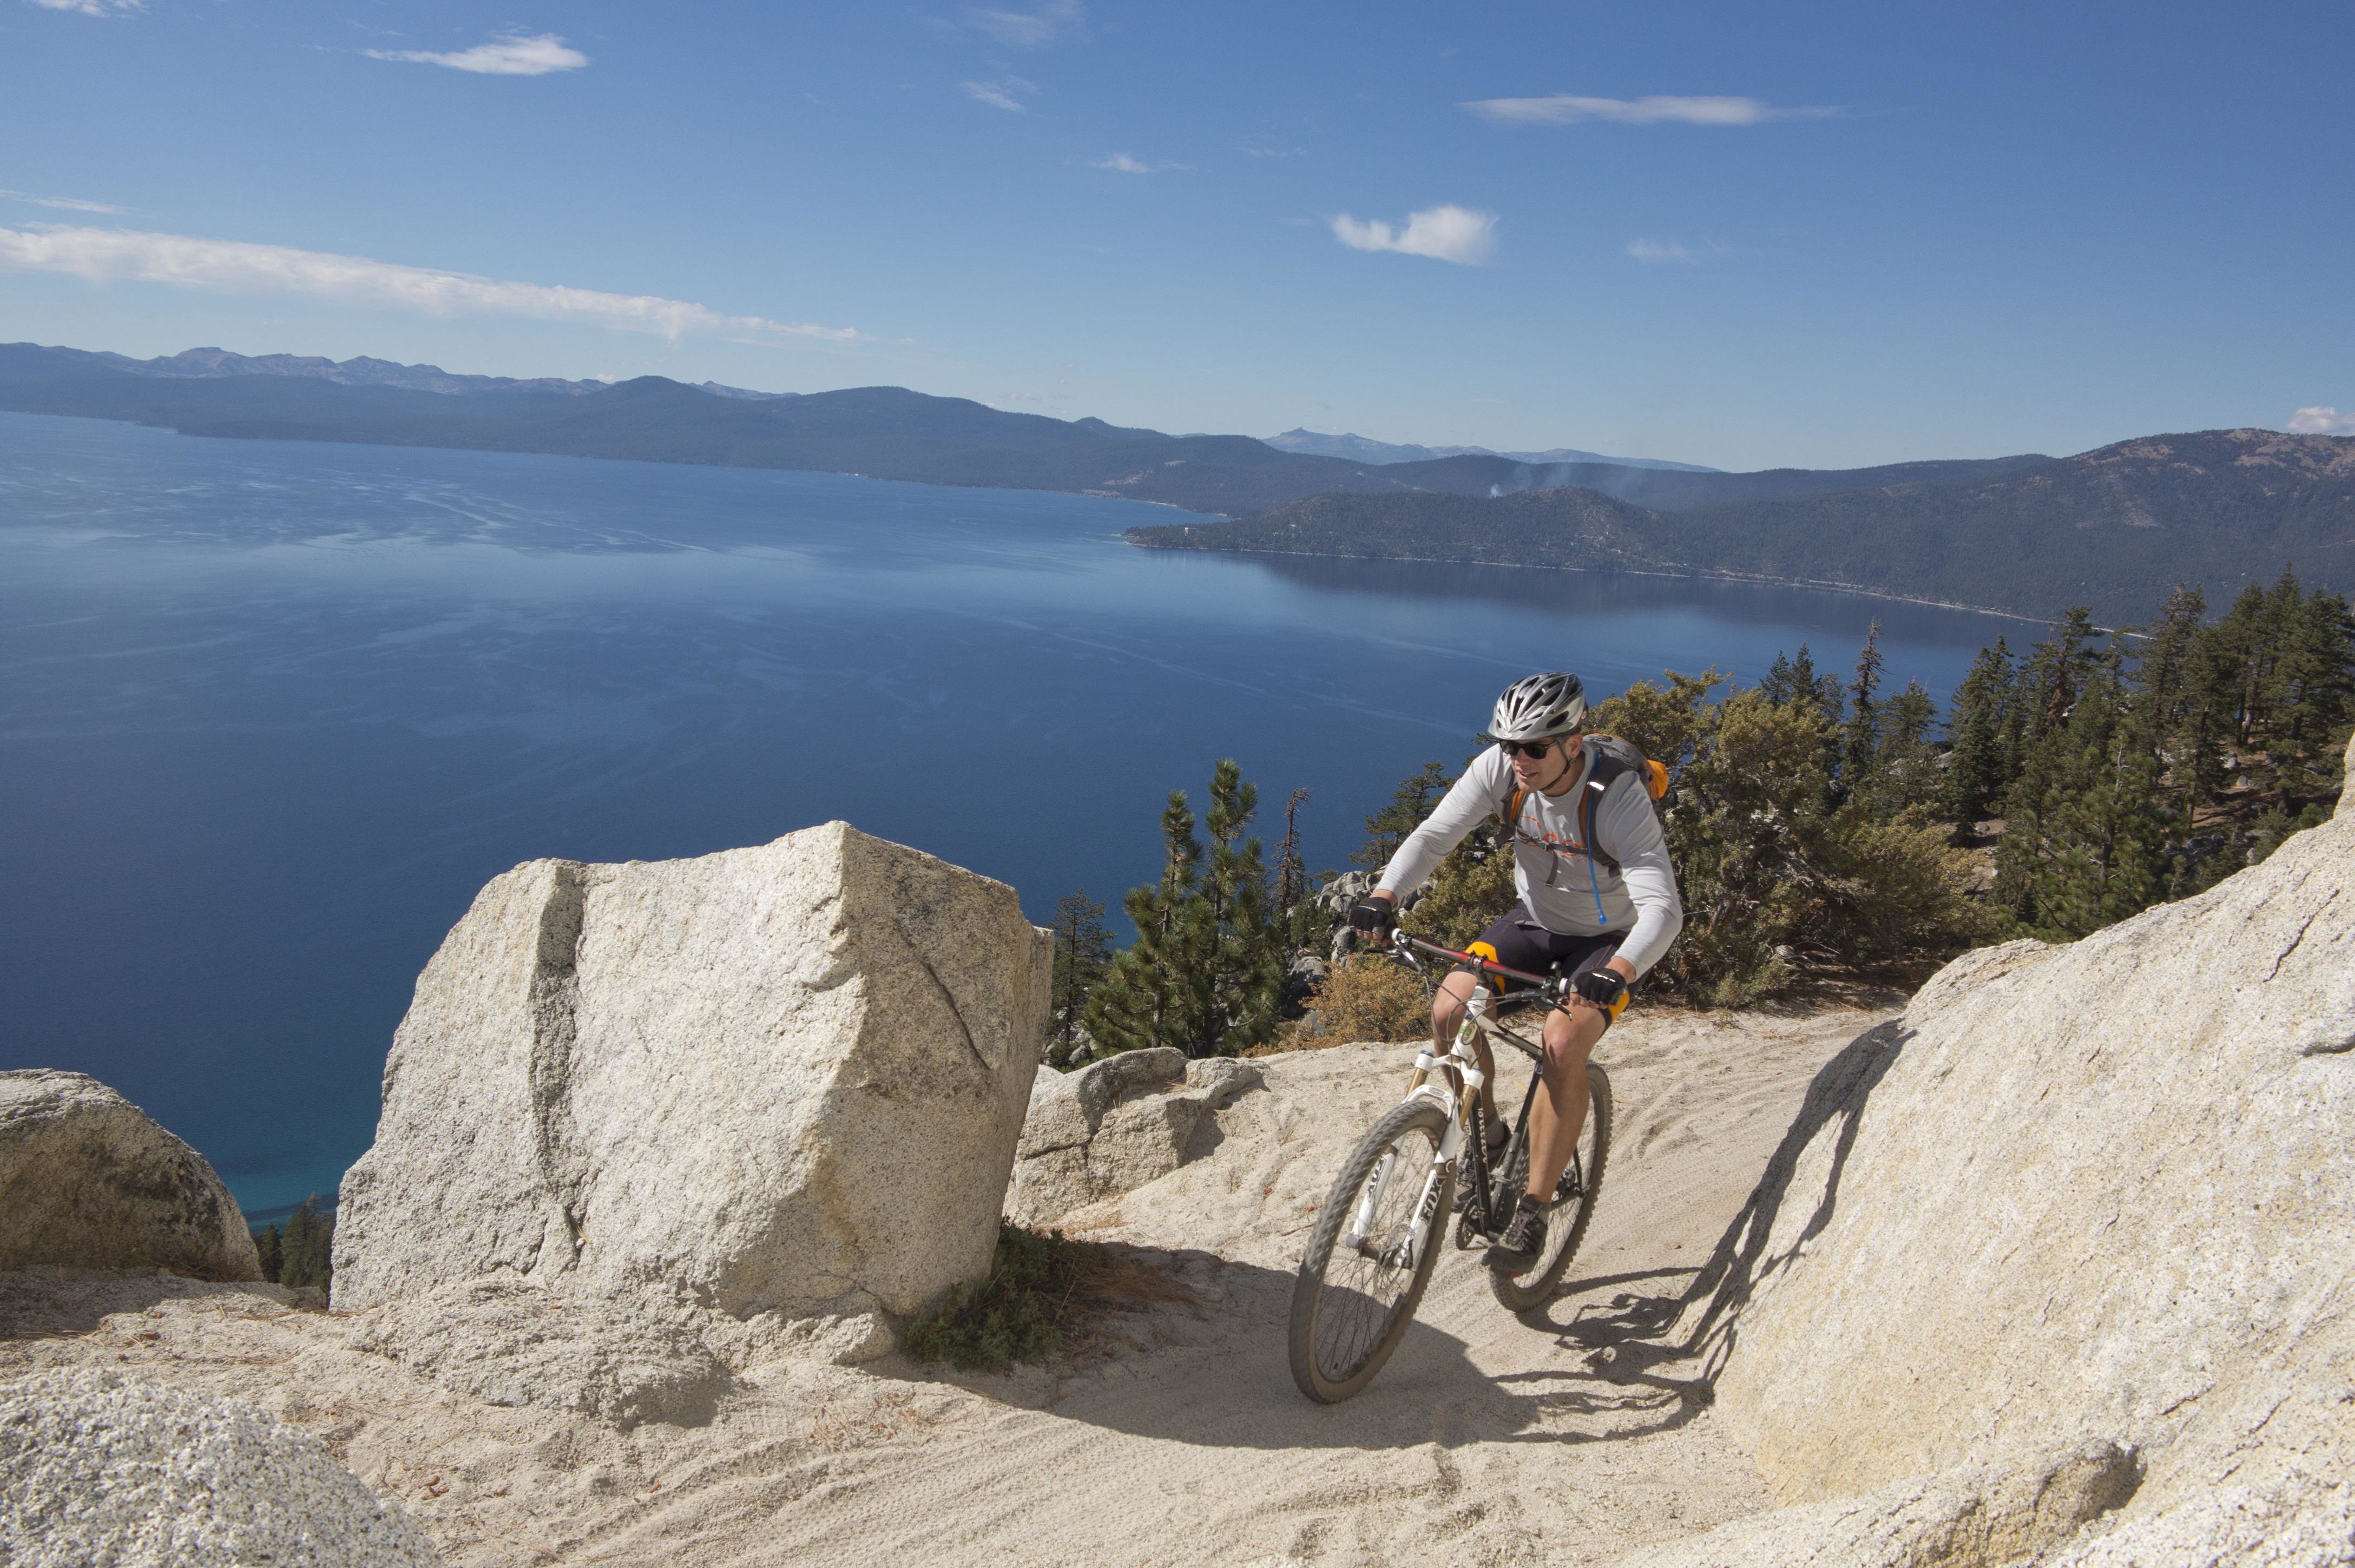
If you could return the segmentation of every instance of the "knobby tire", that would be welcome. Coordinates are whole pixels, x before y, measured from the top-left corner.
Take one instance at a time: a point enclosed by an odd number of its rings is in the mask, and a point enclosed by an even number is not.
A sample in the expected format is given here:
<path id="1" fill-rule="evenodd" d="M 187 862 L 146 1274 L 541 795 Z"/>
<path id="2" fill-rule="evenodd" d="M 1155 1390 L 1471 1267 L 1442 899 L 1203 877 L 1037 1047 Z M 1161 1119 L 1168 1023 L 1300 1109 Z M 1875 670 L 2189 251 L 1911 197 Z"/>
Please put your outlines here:
<path id="1" fill-rule="evenodd" d="M 1427 1099 L 1416 1097 L 1391 1109 L 1369 1129 L 1345 1162 L 1317 1217 L 1296 1276 L 1290 1317 L 1290 1360 L 1295 1382 L 1305 1395 L 1319 1403 L 1337 1403 L 1360 1392 L 1379 1371 L 1411 1324 L 1442 1248 L 1454 1184 L 1452 1166 L 1444 1174 L 1419 1264 L 1411 1274 L 1352 1252 L 1336 1256 L 1337 1244 L 1383 1155 L 1395 1147 L 1401 1150 L 1400 1171 L 1387 1186 L 1369 1241 L 1378 1250 L 1391 1243 L 1410 1223 L 1450 1118 L 1445 1111 Z M 1387 1306 L 1359 1285 L 1402 1288 Z"/>

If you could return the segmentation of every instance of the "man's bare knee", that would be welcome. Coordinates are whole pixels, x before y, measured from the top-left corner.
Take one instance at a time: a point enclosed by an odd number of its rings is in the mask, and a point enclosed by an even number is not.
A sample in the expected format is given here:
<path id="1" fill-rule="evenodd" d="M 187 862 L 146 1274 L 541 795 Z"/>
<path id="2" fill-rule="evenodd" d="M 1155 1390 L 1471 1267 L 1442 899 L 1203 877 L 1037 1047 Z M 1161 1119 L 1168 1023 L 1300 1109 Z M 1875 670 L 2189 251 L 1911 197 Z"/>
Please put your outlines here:
<path id="1" fill-rule="evenodd" d="M 1582 1002 L 1572 1002 L 1569 1008 L 1557 1009 L 1549 1015 L 1543 1033 L 1543 1045 L 1548 1067 L 1575 1069 L 1582 1066 L 1601 1031 L 1596 1026 L 1604 1020 L 1599 1010 Z"/>

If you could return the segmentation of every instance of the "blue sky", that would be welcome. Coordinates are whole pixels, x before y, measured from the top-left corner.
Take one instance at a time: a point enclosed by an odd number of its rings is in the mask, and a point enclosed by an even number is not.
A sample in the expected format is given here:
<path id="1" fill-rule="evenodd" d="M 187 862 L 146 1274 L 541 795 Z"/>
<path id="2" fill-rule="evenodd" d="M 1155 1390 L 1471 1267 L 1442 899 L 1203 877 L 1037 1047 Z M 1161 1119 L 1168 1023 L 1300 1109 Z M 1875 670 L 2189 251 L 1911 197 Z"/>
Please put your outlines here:
<path id="1" fill-rule="evenodd" d="M 2354 7 L 2338 3 L 2257 6 L 1120 5 L 1105 0 L 842 6 L 367 4 L 346 0 L 0 0 L 0 336 L 152 355 L 193 347 L 398 358 L 490 374 L 661 375 L 792 391 L 889 382 L 1020 410 L 1186 431 L 1348 430 L 1391 441 L 1586 448 L 1744 468 L 2082 449 L 2137 433 L 2244 424 L 2355 432 Z"/>

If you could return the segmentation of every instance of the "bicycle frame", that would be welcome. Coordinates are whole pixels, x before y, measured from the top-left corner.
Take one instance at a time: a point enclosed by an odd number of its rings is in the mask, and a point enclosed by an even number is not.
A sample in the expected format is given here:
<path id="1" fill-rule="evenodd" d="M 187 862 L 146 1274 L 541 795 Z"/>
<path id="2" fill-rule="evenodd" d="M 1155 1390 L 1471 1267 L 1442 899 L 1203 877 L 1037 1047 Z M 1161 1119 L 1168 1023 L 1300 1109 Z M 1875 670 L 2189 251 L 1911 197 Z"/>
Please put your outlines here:
<path id="1" fill-rule="evenodd" d="M 1450 1048 L 1444 1054 L 1427 1048 L 1419 1052 L 1406 1099 L 1423 1098 L 1444 1109 L 1449 1124 L 1424 1179 L 1412 1224 L 1401 1243 L 1404 1255 L 1389 1261 L 1409 1269 L 1418 1267 L 1428 1243 L 1449 1168 L 1469 1147 L 1472 1189 L 1468 1199 L 1480 1232 L 1492 1232 L 1495 1217 L 1488 1192 L 1491 1179 L 1484 1137 L 1477 1136 L 1486 1077 L 1471 1047 L 1483 1039 L 1492 1046 L 1507 1044 L 1541 1064 L 1543 1051 L 1502 1025 L 1495 1015 L 1550 996 L 1552 982 L 1546 976 L 1511 969 L 1475 954 L 1460 953 L 1395 932 L 1388 952 L 1430 980 L 1417 950 L 1473 972 L 1476 981 Z M 1383 1156 L 1339 1243 L 1362 1252 L 1391 1181 L 1397 1177 L 1395 1152 Z M 1540 1077 L 1533 1075 L 1503 1157 L 1508 1169 L 1517 1146 L 1525 1136 Z M 1491 978 L 1536 987 L 1519 996 L 1504 994 L 1488 984 Z"/>

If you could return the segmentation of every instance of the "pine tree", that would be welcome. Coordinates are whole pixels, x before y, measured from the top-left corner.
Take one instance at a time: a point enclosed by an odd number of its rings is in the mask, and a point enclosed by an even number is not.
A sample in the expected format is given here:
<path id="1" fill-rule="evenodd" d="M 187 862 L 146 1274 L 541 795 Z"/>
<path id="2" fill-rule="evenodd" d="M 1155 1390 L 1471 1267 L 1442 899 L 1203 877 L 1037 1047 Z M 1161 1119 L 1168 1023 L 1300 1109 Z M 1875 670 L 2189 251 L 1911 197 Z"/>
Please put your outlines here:
<path id="1" fill-rule="evenodd" d="M 1099 1055 L 1186 1041 L 1199 1037 L 1203 1024 L 1193 1011 L 1200 994 L 1190 979 L 1199 971 L 1199 923 L 1192 908 L 1199 893 L 1202 849 L 1195 835 L 1196 821 L 1182 790 L 1170 793 L 1162 818 L 1166 864 L 1158 882 L 1131 890 L 1123 904 L 1137 932 L 1136 940 L 1116 955 L 1107 975 L 1092 988 L 1082 1019 Z"/>
<path id="2" fill-rule="evenodd" d="M 1848 715 L 1842 730 L 1838 778 L 1843 795 L 1853 795 L 1869 792 L 1876 774 L 1881 748 L 1881 726 L 1877 694 L 1885 661 L 1878 649 L 1878 618 L 1869 624 L 1868 635 L 1859 655 L 1854 680 L 1848 689 Z"/>
<path id="3" fill-rule="evenodd" d="M 1991 646 L 1984 647 L 1956 693 L 1950 726 L 1952 747 L 1942 789 L 1942 808 L 1957 825 L 1957 837 L 1966 836 L 1977 821 L 1987 816 L 2011 780 L 2005 733 L 2007 711 L 2010 705 L 2011 657 L 2002 636 Z"/>
<path id="4" fill-rule="evenodd" d="M 1263 1042 L 1273 1034 L 1282 1000 L 1287 959 L 1283 929 L 1271 910 L 1262 845 L 1243 833 L 1256 810 L 1257 794 L 1231 759 L 1216 763 L 1204 820 L 1209 843 L 1207 858 L 1184 792 L 1173 792 L 1164 814 L 1165 869 L 1157 884 L 1131 890 L 1124 904 L 1137 930 L 1137 940 L 1120 952 L 1089 997 L 1082 1020 L 1101 1054 L 1166 1045 L 1195 1057 L 1236 1052 Z"/>
<path id="5" fill-rule="evenodd" d="M 1454 781 L 1440 763 L 1433 761 L 1401 784 L 1387 805 L 1365 819 L 1367 839 L 1351 856 L 1352 862 L 1376 873 L 1386 866 L 1404 839 L 1423 822 Z"/>
<path id="6" fill-rule="evenodd" d="M 1088 997 L 1110 967 L 1115 944 L 1103 923 L 1104 905 L 1088 898 L 1083 888 L 1062 897 L 1054 912 L 1055 945 L 1051 991 L 1049 1061 L 1059 1069 L 1067 1065 L 1078 1040 Z"/>
<path id="7" fill-rule="evenodd" d="M 2248 587 L 2208 635 L 2209 663 L 2216 700 L 2229 711 L 2231 746 L 2238 773 L 2260 790 L 2279 792 L 2285 805 L 2326 792 L 2337 774 L 2339 745 L 2349 716 L 2350 650 L 2355 645 L 2346 601 L 2337 594 L 2302 592 L 2293 571 L 2286 570 L 2271 590 Z"/>
<path id="8" fill-rule="evenodd" d="M 2277 669 L 2284 707 L 2271 745 L 2284 788 L 2302 797 L 2322 794 L 2338 775 L 2355 699 L 2355 619 L 2345 598 L 2318 590 L 2286 613 L 2282 654 Z"/>
<path id="9" fill-rule="evenodd" d="M 2076 606 L 2053 626 L 2052 635 L 2030 648 L 2017 672 L 2007 725 L 2011 782 L 2004 795 L 2005 833 L 1998 848 L 1994 900 L 2017 924 L 2042 929 L 2038 904 L 2040 876 L 2048 855 L 2044 822 L 2070 788 L 2073 753 L 2064 735 L 2089 660 L 2084 648 L 2092 635 L 2090 610 Z"/>
<path id="10" fill-rule="evenodd" d="M 1881 784 L 1876 794 L 1892 810 L 1932 804 L 1938 796 L 1941 786 L 1936 749 L 1930 737 L 1938 719 L 1935 701 L 1918 680 L 1913 680 L 1883 707 L 1880 755 L 1875 768 Z"/>
<path id="11" fill-rule="evenodd" d="M 2071 709 L 2091 676 L 2095 656 L 2089 646 L 2095 634 L 2089 607 L 2072 607 L 2054 627 L 2052 637 L 2034 646 L 2019 675 L 2019 690 L 2026 720 L 2025 744 L 2030 746 L 2064 726 Z"/>
<path id="12" fill-rule="evenodd" d="M 1291 793 L 1285 807 L 1285 833 L 1279 848 L 1275 876 L 1274 897 L 1276 908 L 1281 912 L 1289 912 L 1300 903 L 1307 893 L 1307 875 L 1305 863 L 1300 854 L 1296 817 L 1299 807 L 1310 799 L 1310 791 L 1305 787 L 1296 787 Z"/>
<path id="13" fill-rule="evenodd" d="M 2013 864 L 2030 881 L 2026 901 L 2030 925 L 2048 934 L 2073 939 L 2147 908 L 2162 896 L 2168 873 L 2167 845 L 2176 825 L 2166 807 L 2149 720 L 2124 676 L 2122 653 L 2115 645 L 2109 657 L 2080 685 L 2067 724 L 2048 737 L 2050 765 L 2043 794 Z"/>
<path id="14" fill-rule="evenodd" d="M 2204 595 L 2199 587 L 2178 586 L 2164 604 L 2140 658 L 2137 680 L 2145 707 L 2144 734 L 2167 781 L 2175 812 L 2188 825 L 2193 813 L 2222 782 L 2212 677 L 2202 623 L 2205 608 Z"/>
<path id="15" fill-rule="evenodd" d="M 1286 834 L 1279 851 L 1274 891 L 1276 912 L 1287 953 L 1304 951 L 1320 954 L 1328 946 L 1339 920 L 1336 912 L 1316 894 L 1316 878 L 1309 872 L 1302 854 L 1296 818 L 1298 809 L 1311 798 L 1307 788 L 1295 788 L 1286 804 Z"/>
<path id="16" fill-rule="evenodd" d="M 334 1216 L 317 1213 L 318 1195 L 313 1193 L 288 1219 L 281 1240 L 282 1262 L 277 1283 L 292 1287 L 327 1288 L 331 1283 Z"/>
<path id="17" fill-rule="evenodd" d="M 1814 667 L 1807 645 L 1802 643 L 1795 658 L 1779 653 L 1766 677 L 1761 681 L 1758 689 L 1769 703 L 1783 708 L 1801 701 L 1812 706 L 1828 723 L 1837 723 L 1843 709 L 1841 689 L 1835 677 L 1828 674 L 1818 676 Z"/>
<path id="18" fill-rule="evenodd" d="M 256 1235 L 257 1252 L 264 1281 L 278 1283 L 282 1270 L 283 1259 L 282 1231 L 274 1221 Z"/>
<path id="19" fill-rule="evenodd" d="M 1256 813 L 1257 789 L 1243 780 L 1236 762 L 1223 759 L 1215 765 L 1205 824 L 1210 851 L 1194 916 L 1199 928 L 1195 944 L 1207 960 L 1200 972 L 1199 1033 L 1186 1044 L 1188 1056 L 1231 1055 L 1264 1042 L 1273 1033 L 1281 1006 L 1286 965 L 1281 930 L 1269 909 L 1267 879 L 1260 841 L 1243 831 Z"/>

